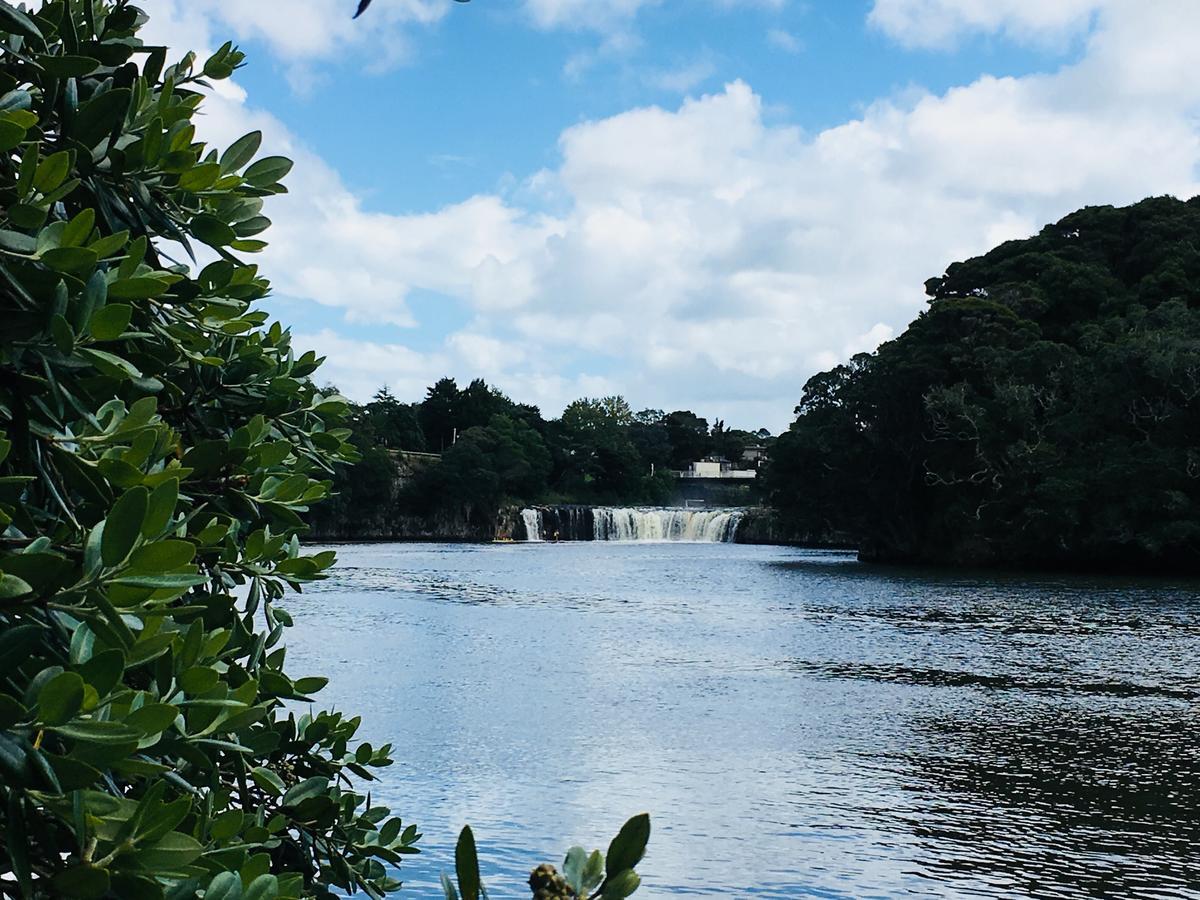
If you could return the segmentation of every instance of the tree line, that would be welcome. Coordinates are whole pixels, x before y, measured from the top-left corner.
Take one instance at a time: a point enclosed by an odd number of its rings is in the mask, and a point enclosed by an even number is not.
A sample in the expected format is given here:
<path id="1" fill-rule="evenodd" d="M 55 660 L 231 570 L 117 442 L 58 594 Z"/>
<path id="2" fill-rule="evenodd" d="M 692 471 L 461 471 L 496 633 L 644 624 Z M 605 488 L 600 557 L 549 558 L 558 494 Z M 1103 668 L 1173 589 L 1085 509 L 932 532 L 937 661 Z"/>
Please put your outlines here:
<path id="1" fill-rule="evenodd" d="M 1097 207 L 1079 210 L 1027 240 L 1008 242 L 927 282 L 930 304 L 901 336 L 807 381 L 793 426 L 776 441 L 767 480 L 772 504 L 800 533 L 851 533 L 859 542 L 865 559 L 1097 567 L 1196 567 L 1200 554 L 1200 199 L 1153 198 L 1127 208 Z"/>
<path id="2" fill-rule="evenodd" d="M 352 438 L 362 458 L 334 477 L 335 500 L 316 513 L 318 530 L 333 522 L 373 516 L 392 506 L 417 515 L 448 515 L 479 523 L 493 521 L 497 508 L 506 503 L 663 504 L 670 500 L 676 485 L 671 472 L 709 456 L 739 461 L 746 447 L 771 441 L 768 430 L 749 431 L 731 428 L 718 418 L 712 423 L 691 411 L 634 410 L 623 397 L 581 398 L 569 404 L 560 417 L 546 420 L 536 406 L 519 403 L 478 377 L 462 388 L 454 378 L 442 378 L 429 388 L 421 402 L 402 402 L 384 386 L 369 403 L 351 406 Z M 393 450 L 439 453 L 439 463 L 421 467 L 404 488 L 398 488 Z"/>

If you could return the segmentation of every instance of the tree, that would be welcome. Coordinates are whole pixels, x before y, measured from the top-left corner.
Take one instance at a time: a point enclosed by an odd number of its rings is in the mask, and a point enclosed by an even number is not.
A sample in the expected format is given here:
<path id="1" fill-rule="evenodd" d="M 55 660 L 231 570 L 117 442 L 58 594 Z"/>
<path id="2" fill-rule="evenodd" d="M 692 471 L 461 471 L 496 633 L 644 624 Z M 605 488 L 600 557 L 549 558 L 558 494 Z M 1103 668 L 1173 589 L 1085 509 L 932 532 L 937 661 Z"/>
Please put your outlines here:
<path id="1" fill-rule="evenodd" d="M 709 436 L 709 428 L 707 420 L 699 417 L 690 411 L 674 411 L 666 416 L 664 420 L 672 450 L 671 461 L 674 468 L 683 469 L 693 462 L 702 459 L 711 452 L 711 442 Z"/>
<path id="2" fill-rule="evenodd" d="M 1030 239 L 1003 244 L 986 255 L 950 266 L 943 277 L 929 280 L 930 307 L 898 338 L 808 381 L 793 429 L 775 442 L 767 478 L 774 504 L 805 531 L 832 529 L 856 535 L 867 558 L 1097 567 L 1161 565 L 1194 570 L 1200 555 L 1200 468 L 1195 450 L 1200 381 L 1200 202 L 1153 198 L 1127 208 L 1095 207 L 1074 213 Z"/>
<path id="3" fill-rule="evenodd" d="M 364 406 L 351 405 L 350 421 L 354 432 L 353 443 L 362 450 L 370 448 L 384 447 L 395 450 L 424 451 L 425 440 L 414 405 L 399 402 L 384 385 L 375 395 L 370 402 Z"/>
<path id="4" fill-rule="evenodd" d="M 6 896 L 108 898 L 320 898 L 362 890 L 375 897 L 399 887 L 388 868 L 416 849 L 417 833 L 358 787 L 390 762 L 390 747 L 354 743 L 358 719 L 334 712 L 299 712 L 326 680 L 286 674 L 282 636 L 291 619 L 281 604 L 289 591 L 325 576 L 335 554 L 302 552 L 303 515 L 328 493 L 332 466 L 357 456 L 343 426 L 347 402 L 314 386 L 315 353 L 294 353 L 288 332 L 255 307 L 270 285 L 244 257 L 263 249 L 263 201 L 280 192 L 291 161 L 256 157 L 262 135 L 249 133 L 221 152 L 196 140 L 193 120 L 209 81 L 230 76 L 243 55 L 227 43 L 199 67 L 191 53 L 169 66 L 164 48 L 144 47 L 137 36 L 146 15 L 124 2 L 48 2 L 32 15 L 0 1 L 0 559 L 0 889 Z M 599 889 L 615 898 L 632 879 L 631 866 L 607 874 Z M 198 270 L 168 258 L 167 246 L 216 259 Z"/>

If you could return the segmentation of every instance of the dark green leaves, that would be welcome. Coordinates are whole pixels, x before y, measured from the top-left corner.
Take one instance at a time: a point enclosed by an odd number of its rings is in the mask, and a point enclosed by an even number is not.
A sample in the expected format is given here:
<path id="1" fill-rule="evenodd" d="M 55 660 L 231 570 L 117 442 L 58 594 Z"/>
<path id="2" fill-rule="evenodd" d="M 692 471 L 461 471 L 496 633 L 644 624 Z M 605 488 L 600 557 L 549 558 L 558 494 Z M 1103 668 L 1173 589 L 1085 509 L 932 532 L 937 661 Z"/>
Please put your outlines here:
<path id="1" fill-rule="evenodd" d="M 250 773 L 254 783 L 265 791 L 274 796 L 279 796 L 283 794 L 285 787 L 283 780 L 274 772 L 264 767 L 255 767 Z"/>
<path id="2" fill-rule="evenodd" d="M 456 845 L 455 856 L 456 873 L 462 900 L 479 900 L 481 883 L 476 844 L 471 827 L 466 825 L 462 830 Z"/>
<path id="3" fill-rule="evenodd" d="M 139 486 L 130 489 L 117 500 L 105 521 L 101 546 L 101 554 L 104 565 L 112 567 L 122 563 L 133 548 L 140 534 L 143 522 L 146 516 L 149 494 L 147 488 Z"/>
<path id="4" fill-rule="evenodd" d="M 649 815 L 644 813 L 628 820 L 610 844 L 606 859 L 606 872 L 609 879 L 627 869 L 633 869 L 643 857 L 650 835 L 651 828 Z"/>
<path id="5" fill-rule="evenodd" d="M 129 107 L 132 92 L 127 88 L 116 88 L 94 98 L 81 106 L 70 129 L 70 136 L 88 148 L 92 148 L 117 127 L 123 120 Z"/>
<path id="6" fill-rule="evenodd" d="M 314 776 L 296 784 L 284 794 L 283 801 L 284 805 L 297 805 L 308 799 L 324 794 L 329 786 L 329 782 L 327 778 L 320 776 Z"/>
<path id="7" fill-rule="evenodd" d="M 71 672 L 62 672 L 46 683 L 41 689 L 38 695 L 39 720 L 47 725 L 61 725 L 72 719 L 81 708 L 84 698 L 84 681 L 78 674 Z"/>
<path id="8" fill-rule="evenodd" d="M 132 314 L 132 308 L 126 304 L 117 303 L 105 306 L 95 312 L 90 318 L 89 329 L 92 335 L 96 340 L 103 341 L 115 340 L 121 336 L 128 327 Z"/>
<path id="9" fill-rule="evenodd" d="M 217 248 L 225 246 L 233 242 L 236 238 L 236 234 L 231 227 L 214 216 L 209 214 L 202 214 L 193 218 L 190 225 L 192 233 L 196 238 L 209 245 Z"/>
<path id="10" fill-rule="evenodd" d="M 61 872 L 53 877 L 53 888 L 65 897 L 89 900 L 102 897 L 108 892 L 110 884 L 110 874 L 104 869 L 88 865 L 80 865 Z"/>
<path id="11" fill-rule="evenodd" d="M 188 541 L 171 539 L 144 545 L 135 551 L 130 560 L 130 566 L 133 571 L 144 573 L 166 573 L 190 564 L 195 554 L 195 545 Z"/>
<path id="12" fill-rule="evenodd" d="M 262 132 L 254 131 L 245 135 L 230 145 L 220 159 L 220 170 L 222 174 L 228 174 L 236 172 L 248 163 L 258 151 L 262 141 Z"/>
<path id="13" fill-rule="evenodd" d="M 243 895 L 241 878 L 235 872 L 223 872 L 213 877 L 204 894 L 204 900 L 242 900 Z"/>
<path id="14" fill-rule="evenodd" d="M 37 25 L 26 15 L 13 7 L 5 0 L 0 0 L 0 31 L 12 32 L 32 39 L 38 47 L 44 45 L 44 39 Z"/>
<path id="15" fill-rule="evenodd" d="M 139 732 L 121 723 L 89 719 L 78 719 L 70 723 L 57 726 L 52 729 L 64 736 L 83 743 L 102 745 L 133 743 L 141 736 Z"/>
<path id="16" fill-rule="evenodd" d="M 256 187 L 265 188 L 273 186 L 283 179 L 291 169 L 294 163 L 290 160 L 284 157 L 274 156 L 261 159 L 252 164 L 244 173 L 245 180 Z"/>

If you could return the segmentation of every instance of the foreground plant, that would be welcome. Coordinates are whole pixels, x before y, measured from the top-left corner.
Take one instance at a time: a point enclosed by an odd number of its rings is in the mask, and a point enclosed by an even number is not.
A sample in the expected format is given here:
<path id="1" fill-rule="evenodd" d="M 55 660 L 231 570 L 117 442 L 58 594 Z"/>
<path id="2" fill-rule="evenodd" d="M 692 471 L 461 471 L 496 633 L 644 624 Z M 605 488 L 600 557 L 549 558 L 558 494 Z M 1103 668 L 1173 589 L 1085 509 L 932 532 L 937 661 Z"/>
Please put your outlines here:
<path id="1" fill-rule="evenodd" d="M 641 881 L 634 869 L 643 857 L 650 834 L 650 820 L 648 814 L 641 814 L 628 820 L 610 844 L 607 857 L 598 849 L 589 853 L 582 847 L 576 846 L 567 851 L 561 874 L 553 865 L 543 864 L 533 870 L 528 881 L 534 900 L 623 900 L 637 891 Z M 476 900 L 488 897 L 481 881 L 476 842 L 469 825 L 460 834 L 455 853 L 457 884 L 446 874 L 441 875 L 445 900 Z"/>
<path id="2" fill-rule="evenodd" d="M 356 787 L 391 762 L 389 747 L 354 742 L 359 719 L 334 712 L 297 713 L 326 679 L 288 676 L 281 636 L 292 620 L 280 604 L 287 592 L 324 576 L 335 554 L 301 552 L 302 515 L 329 492 L 332 465 L 357 457 L 342 423 L 347 403 L 317 390 L 310 379 L 321 360 L 292 352 L 289 333 L 253 307 L 270 285 L 244 257 L 263 249 L 263 200 L 280 192 L 291 162 L 279 157 L 256 158 L 262 135 L 249 133 L 221 153 L 196 140 L 193 122 L 209 79 L 227 78 L 244 60 L 228 43 L 200 66 L 191 54 L 168 66 L 165 48 L 144 47 L 136 35 L 147 17 L 123 0 L 54 0 L 29 13 L 0 2 L 0 896 L 238 900 L 384 894 L 400 887 L 392 872 L 421 835 Z M 197 271 L 167 254 L 214 260 Z"/>

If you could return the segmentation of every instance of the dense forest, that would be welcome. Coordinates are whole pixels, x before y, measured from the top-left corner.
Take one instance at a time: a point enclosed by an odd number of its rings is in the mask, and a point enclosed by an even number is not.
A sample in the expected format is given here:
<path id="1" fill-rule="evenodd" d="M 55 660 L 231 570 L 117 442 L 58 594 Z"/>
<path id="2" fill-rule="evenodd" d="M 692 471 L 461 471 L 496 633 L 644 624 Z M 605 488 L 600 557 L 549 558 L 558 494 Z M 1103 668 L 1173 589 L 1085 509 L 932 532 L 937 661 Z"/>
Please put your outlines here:
<path id="1" fill-rule="evenodd" d="M 570 403 L 558 419 L 544 419 L 537 407 L 516 402 L 480 378 L 461 388 L 453 378 L 443 378 L 429 388 L 421 402 L 403 403 L 383 387 L 366 405 L 352 405 L 353 441 L 362 459 L 335 475 L 335 499 L 313 510 L 317 533 L 352 534 L 349 523 L 373 521 L 393 510 L 427 520 L 448 520 L 490 528 L 501 505 L 534 503 L 661 504 L 669 502 L 676 487 L 671 473 L 707 456 L 738 460 L 747 446 L 766 444 L 772 437 L 765 428 L 753 432 L 730 428 L 718 419 L 712 423 L 690 411 L 634 410 L 623 397 L 583 398 Z M 392 451 L 427 452 L 441 455 L 436 463 L 417 467 L 410 478 L 397 479 L 397 462 Z"/>
<path id="2" fill-rule="evenodd" d="M 1200 202 L 1156 197 L 1127 208 L 1097 207 L 1077 211 L 1030 239 L 1005 243 L 982 257 L 956 264 L 926 284 L 930 304 L 900 337 L 808 380 L 792 428 L 775 442 L 767 483 L 773 505 L 801 532 L 850 532 L 860 543 L 863 559 L 1065 566 L 1195 568 L 1200 555 Z"/>

